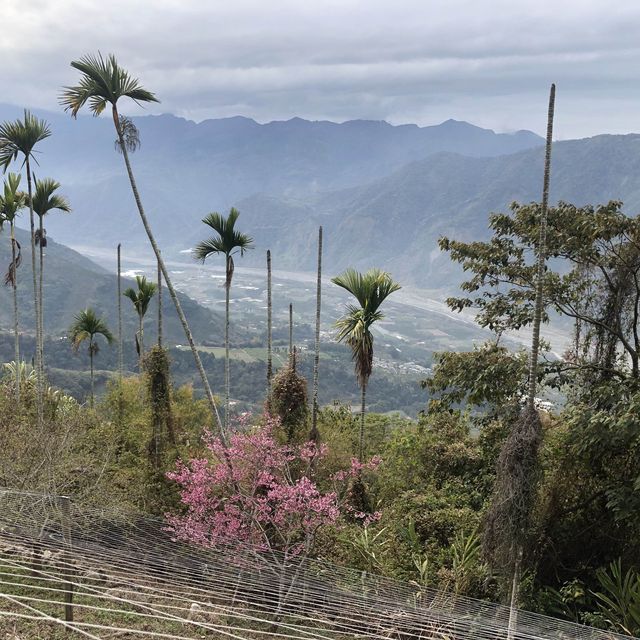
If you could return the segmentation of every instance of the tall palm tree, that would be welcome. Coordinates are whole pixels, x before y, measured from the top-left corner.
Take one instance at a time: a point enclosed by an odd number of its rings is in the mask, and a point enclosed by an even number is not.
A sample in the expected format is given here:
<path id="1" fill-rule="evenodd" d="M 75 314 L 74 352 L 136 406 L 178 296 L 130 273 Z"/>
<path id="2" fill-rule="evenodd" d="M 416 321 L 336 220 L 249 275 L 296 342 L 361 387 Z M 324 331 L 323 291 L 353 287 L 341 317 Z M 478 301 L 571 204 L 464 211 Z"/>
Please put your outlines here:
<path id="1" fill-rule="evenodd" d="M 81 108 L 88 103 L 93 116 L 99 116 L 107 106 L 111 105 L 112 118 L 117 134 L 117 147 L 122 153 L 137 208 L 144 227 L 161 269 L 165 281 L 196 363 L 211 410 L 221 432 L 223 427 L 217 409 L 216 402 L 181 305 L 144 210 L 130 162 L 129 151 L 133 151 L 140 144 L 135 127 L 130 120 L 121 118 L 116 104 L 122 98 L 129 98 L 138 103 L 159 102 L 154 94 L 141 86 L 138 80 L 134 78 L 118 64 L 115 56 L 110 55 L 105 59 L 100 53 L 97 56 L 88 55 L 71 63 L 72 67 L 81 72 L 81 78 L 78 85 L 65 88 L 60 99 L 64 108 L 76 117 Z"/>
<path id="2" fill-rule="evenodd" d="M 139 328 L 136 337 L 136 347 L 138 352 L 140 372 L 142 372 L 142 359 L 144 355 L 144 319 L 150 303 L 157 290 L 156 284 L 147 280 L 145 276 L 136 276 L 137 290 L 130 287 L 125 290 L 123 295 L 131 300 L 138 316 L 139 324 Z"/>
<path id="3" fill-rule="evenodd" d="M 90 405 L 93 409 L 94 403 L 94 357 L 99 351 L 99 345 L 96 339 L 99 336 L 103 336 L 109 345 L 113 342 L 114 338 L 103 319 L 98 317 L 93 309 L 87 308 L 74 316 L 74 321 L 69 330 L 69 335 L 75 352 L 77 352 L 82 343 L 87 340 L 89 341 L 88 350 L 90 361 L 90 368 L 91 388 Z"/>
<path id="4" fill-rule="evenodd" d="M 242 257 L 247 249 L 252 248 L 253 238 L 236 230 L 235 225 L 240 212 L 232 207 L 227 218 L 215 212 L 209 214 L 201 221 L 214 231 L 216 235 L 198 244 L 194 251 L 195 258 L 203 262 L 210 256 L 216 254 L 221 254 L 225 256 L 225 387 L 225 411 L 224 424 L 226 429 L 229 423 L 230 381 L 229 364 L 229 335 L 230 313 L 230 291 L 234 269 L 234 261 L 233 257 L 238 251 Z"/>
<path id="5" fill-rule="evenodd" d="M 0 164 L 5 172 L 12 161 L 22 157 L 27 177 L 28 199 L 30 214 L 31 248 L 32 275 L 34 303 L 34 310 L 36 321 L 36 355 L 38 424 L 42 426 L 43 416 L 43 372 L 41 358 L 39 332 L 39 304 L 36 271 L 35 229 L 33 203 L 33 192 L 31 162 L 35 160 L 34 155 L 36 145 L 50 136 L 51 132 L 48 124 L 43 120 L 37 118 L 26 109 L 23 118 L 10 122 L 4 122 L 0 127 Z"/>
<path id="6" fill-rule="evenodd" d="M 14 332 L 14 345 L 16 369 L 16 401 L 20 403 L 21 383 L 20 351 L 17 289 L 17 269 L 21 261 L 21 253 L 20 246 L 15 237 L 15 222 L 20 210 L 26 206 L 26 195 L 18 190 L 22 176 L 18 174 L 10 173 L 4 183 L 3 193 L 0 197 L 0 230 L 4 223 L 9 223 L 12 258 L 5 279 L 5 284 L 11 284 L 13 292 Z"/>
<path id="7" fill-rule="evenodd" d="M 56 193 L 60 186 L 58 182 L 50 178 L 39 180 L 34 178 L 35 188 L 35 193 L 33 197 L 33 209 L 39 220 L 39 226 L 35 233 L 35 242 L 39 247 L 39 288 L 38 292 L 39 306 L 39 316 L 37 320 L 39 324 L 39 336 L 40 342 L 39 347 L 42 367 L 44 367 L 44 311 L 43 284 L 44 262 L 44 249 L 47 245 L 46 231 L 43 224 L 44 218 L 50 212 L 56 210 L 67 213 L 72 211 L 67 198 Z"/>
<path id="8" fill-rule="evenodd" d="M 351 348 L 357 382 L 361 388 L 361 417 L 358 458 L 362 463 L 363 457 L 366 391 L 367 383 L 372 372 L 373 360 L 373 336 L 370 330 L 373 324 L 384 317 L 380 310 L 380 306 L 390 294 L 400 289 L 400 285 L 392 280 L 389 274 L 378 269 L 372 269 L 363 274 L 349 268 L 341 275 L 332 279 L 333 283 L 345 289 L 356 298 L 360 306 L 348 305 L 346 314 L 335 323 L 338 330 L 337 341 L 345 343 Z"/>

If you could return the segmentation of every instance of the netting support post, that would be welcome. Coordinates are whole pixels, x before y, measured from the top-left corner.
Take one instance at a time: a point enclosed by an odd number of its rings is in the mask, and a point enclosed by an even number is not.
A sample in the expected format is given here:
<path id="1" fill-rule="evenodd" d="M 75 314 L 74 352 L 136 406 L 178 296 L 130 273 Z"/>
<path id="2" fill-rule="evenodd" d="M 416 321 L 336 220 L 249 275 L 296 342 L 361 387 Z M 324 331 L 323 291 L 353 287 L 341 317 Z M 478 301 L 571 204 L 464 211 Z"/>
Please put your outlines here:
<path id="1" fill-rule="evenodd" d="M 65 583 L 65 593 L 64 597 L 65 603 L 65 622 L 73 622 L 73 585 L 72 581 L 73 571 L 71 565 L 72 556 L 71 552 L 72 544 L 71 527 L 70 504 L 70 497 L 62 496 L 58 498 L 61 515 L 61 519 L 63 539 L 66 552 L 66 563 L 67 567 L 66 572 L 69 581 Z"/>

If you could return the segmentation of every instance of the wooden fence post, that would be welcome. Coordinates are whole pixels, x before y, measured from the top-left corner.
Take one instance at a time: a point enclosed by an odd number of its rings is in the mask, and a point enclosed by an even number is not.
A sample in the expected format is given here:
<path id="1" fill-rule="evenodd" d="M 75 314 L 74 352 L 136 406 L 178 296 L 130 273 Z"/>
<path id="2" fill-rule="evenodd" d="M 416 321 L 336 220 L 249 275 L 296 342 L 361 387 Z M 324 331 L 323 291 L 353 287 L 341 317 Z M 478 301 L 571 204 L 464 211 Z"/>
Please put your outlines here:
<path id="1" fill-rule="evenodd" d="M 71 555 L 72 543 L 70 505 L 70 497 L 62 496 L 58 498 L 61 514 L 61 520 L 63 539 L 65 550 L 65 561 L 67 565 L 65 572 L 69 580 L 65 585 L 65 622 L 73 622 L 73 584 L 71 579 L 74 575 L 71 566 L 72 553 Z"/>

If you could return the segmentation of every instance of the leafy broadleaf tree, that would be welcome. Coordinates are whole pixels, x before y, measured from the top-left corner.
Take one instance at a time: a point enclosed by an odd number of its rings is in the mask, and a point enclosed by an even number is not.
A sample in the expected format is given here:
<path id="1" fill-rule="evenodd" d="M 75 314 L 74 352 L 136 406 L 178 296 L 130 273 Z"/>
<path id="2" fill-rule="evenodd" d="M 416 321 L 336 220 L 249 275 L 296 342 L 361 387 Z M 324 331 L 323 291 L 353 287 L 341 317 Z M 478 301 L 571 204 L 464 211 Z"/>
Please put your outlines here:
<path id="1" fill-rule="evenodd" d="M 195 258 L 203 262 L 211 255 L 221 254 L 225 256 L 225 392 L 225 429 L 229 424 L 230 388 L 229 347 L 230 307 L 230 292 L 234 270 L 234 255 L 239 252 L 241 256 L 252 247 L 253 239 L 249 236 L 235 229 L 235 224 L 240 214 L 235 208 L 231 208 L 227 218 L 215 212 L 209 214 L 201 221 L 214 231 L 215 235 L 199 243 L 194 250 Z"/>
<path id="2" fill-rule="evenodd" d="M 39 180 L 35 179 L 35 193 L 33 199 L 33 209 L 39 220 L 39 226 L 35 233 L 35 241 L 39 248 L 39 314 L 38 318 L 40 343 L 39 347 L 43 367 L 44 365 L 44 304 L 43 289 L 44 267 L 44 249 L 47 245 L 46 229 L 43 222 L 46 215 L 55 210 L 66 213 L 70 212 L 71 208 L 67 198 L 56 193 L 60 186 L 58 182 L 50 178 Z"/>
<path id="3" fill-rule="evenodd" d="M 69 335 L 74 351 L 78 351 L 83 342 L 88 341 L 88 352 L 90 359 L 90 372 L 91 388 L 90 405 L 93 409 L 94 403 L 94 357 L 99 351 L 99 344 L 96 339 L 98 336 L 102 336 L 108 344 L 113 343 L 114 337 L 103 319 L 98 317 L 93 309 L 88 308 L 74 316 L 74 321 L 69 330 Z"/>
<path id="4" fill-rule="evenodd" d="M 136 337 L 136 346 L 140 363 L 141 365 L 144 354 L 144 319 L 150 303 L 157 290 L 156 284 L 147 280 L 145 276 L 136 276 L 137 290 L 130 287 L 126 289 L 123 293 L 133 304 L 138 317 L 139 328 Z M 142 372 L 142 365 L 139 370 Z"/>
<path id="5" fill-rule="evenodd" d="M 16 399 L 20 403 L 20 391 L 21 381 L 19 323 L 17 291 L 17 270 L 21 261 L 21 251 L 20 246 L 15 237 L 15 223 L 20 210 L 26 206 L 27 199 L 25 194 L 19 191 L 21 178 L 19 174 L 10 173 L 4 183 L 3 193 L 0 197 L 0 230 L 6 222 L 10 226 L 11 260 L 4 282 L 12 286 L 13 294 L 14 336 L 14 360 L 16 364 Z"/>
<path id="6" fill-rule="evenodd" d="M 70 65 L 81 73 L 81 80 L 77 85 L 64 88 L 61 98 L 61 104 L 75 117 L 87 102 L 94 116 L 98 116 L 110 105 L 114 125 L 117 135 L 117 146 L 123 156 L 136 205 L 142 222 L 161 269 L 168 290 L 183 328 L 199 372 L 212 413 L 220 430 L 222 427 L 215 400 L 186 318 L 143 207 L 129 158 L 129 152 L 135 150 L 139 145 L 139 137 L 132 127 L 132 122 L 128 119 L 123 120 L 118 111 L 118 100 L 125 98 L 133 99 L 137 104 L 144 103 L 159 102 L 155 95 L 141 86 L 138 80 L 134 78 L 118 64 L 115 56 L 110 55 L 105 58 L 100 54 L 84 56 Z"/>
<path id="7" fill-rule="evenodd" d="M 353 269 L 348 269 L 342 274 L 332 279 L 333 283 L 345 289 L 356 298 L 360 306 L 348 305 L 346 314 L 335 323 L 338 330 L 337 341 L 346 343 L 350 347 L 355 368 L 356 379 L 361 389 L 361 412 L 358 455 L 358 461 L 363 462 L 364 446 L 364 434 L 366 399 L 366 387 L 373 368 L 373 336 L 370 330 L 373 324 L 384 317 L 379 308 L 388 296 L 401 288 L 399 284 L 393 281 L 389 274 L 378 269 L 372 269 L 362 274 Z"/>
<path id="8" fill-rule="evenodd" d="M 33 198 L 32 161 L 35 161 L 35 146 L 50 136 L 51 132 L 49 126 L 45 121 L 36 117 L 26 109 L 22 119 L 4 123 L 0 125 L 0 164 L 5 172 L 12 162 L 21 158 L 26 169 L 28 201 L 30 213 L 31 252 L 34 310 L 36 321 L 36 358 L 38 422 L 41 427 L 43 418 L 43 392 L 44 386 L 40 335 L 38 319 L 39 315 L 39 302 L 36 272 L 35 223 L 34 219 Z"/>

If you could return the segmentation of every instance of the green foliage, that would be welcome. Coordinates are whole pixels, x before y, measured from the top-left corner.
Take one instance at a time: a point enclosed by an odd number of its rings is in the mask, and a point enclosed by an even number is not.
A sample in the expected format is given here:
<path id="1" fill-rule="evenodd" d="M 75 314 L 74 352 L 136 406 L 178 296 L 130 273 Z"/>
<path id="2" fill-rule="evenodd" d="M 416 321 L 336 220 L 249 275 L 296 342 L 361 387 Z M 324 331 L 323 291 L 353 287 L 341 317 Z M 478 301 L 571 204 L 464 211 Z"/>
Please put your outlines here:
<path id="1" fill-rule="evenodd" d="M 175 445 L 175 438 L 171 405 L 171 384 L 169 370 L 169 358 L 166 350 L 156 345 L 150 349 L 144 357 L 143 366 L 147 384 L 147 394 L 151 412 L 152 435 L 148 446 L 149 456 L 156 471 L 160 470 L 163 458 L 166 456 L 167 448 L 171 444 Z"/>
<path id="2" fill-rule="evenodd" d="M 386 527 L 375 531 L 369 526 L 364 526 L 356 532 L 352 532 L 352 536 L 349 540 L 359 560 L 357 566 L 370 573 L 380 573 L 384 572 L 384 566 L 381 559 L 390 543 L 389 539 L 385 537 L 386 533 Z"/>
<path id="3" fill-rule="evenodd" d="M 0 196 L 0 231 L 2 228 L 3 224 L 7 222 L 11 223 L 15 221 L 18 214 L 21 209 L 27 206 L 27 195 L 19 190 L 21 179 L 21 174 L 9 173 L 4 182 L 3 188 L 3 192 Z"/>
<path id="4" fill-rule="evenodd" d="M 348 305 L 346 314 L 335 323 L 338 330 L 337 341 L 346 343 L 351 349 L 358 383 L 361 387 L 366 385 L 372 371 L 373 359 L 373 337 L 370 330 L 372 325 L 384 317 L 378 309 L 388 296 L 401 288 L 399 284 L 393 281 L 390 275 L 377 269 L 372 269 L 363 274 L 348 268 L 343 274 L 332 279 L 333 283 L 345 289 L 356 298 L 360 306 Z"/>
<path id="5" fill-rule="evenodd" d="M 69 330 L 69 336 L 72 344 L 75 351 L 77 351 L 82 343 L 87 340 L 89 341 L 89 353 L 93 355 L 99 352 L 99 346 L 95 339 L 98 336 L 103 336 L 110 345 L 115 339 L 104 321 L 98 317 L 95 311 L 91 308 L 87 308 L 77 314 L 74 318 L 74 322 Z"/>
<path id="6" fill-rule="evenodd" d="M 596 574 L 601 590 L 594 593 L 601 613 L 607 623 L 612 629 L 631 636 L 638 636 L 640 632 L 640 574 L 637 570 L 629 569 L 623 574 L 620 558 L 609 565 L 608 569 L 600 568 Z"/>
<path id="7" fill-rule="evenodd" d="M 233 254 L 239 251 L 241 256 L 252 247 L 253 239 L 249 236 L 236 230 L 235 224 L 240 214 L 237 209 L 232 208 L 226 218 L 218 213 L 212 212 L 201 221 L 211 228 L 217 235 L 201 242 L 195 247 L 194 256 L 197 260 L 204 262 L 206 258 L 214 254 L 222 254 L 226 256 L 226 287 L 230 287 L 234 269 Z"/>
<path id="8" fill-rule="evenodd" d="M 10 122 L 5 122 L 0 125 L 0 166 L 6 171 L 10 164 L 21 156 L 28 162 L 32 157 L 34 146 L 51 135 L 51 130 L 45 121 L 38 118 L 25 109 L 23 119 Z"/>
<path id="9" fill-rule="evenodd" d="M 137 290 L 130 287 L 126 289 L 123 293 L 124 296 L 131 300 L 141 321 L 146 314 L 149 305 L 156 292 L 157 288 L 156 284 L 147 280 L 146 276 L 141 276 L 137 275 L 136 278 Z"/>
<path id="10" fill-rule="evenodd" d="M 576 324 L 576 345 L 566 362 L 559 366 L 559 371 L 590 371 L 597 376 L 639 377 L 640 338 L 634 329 L 640 298 L 640 284 L 636 276 L 640 263 L 640 218 L 624 215 L 619 201 L 612 201 L 605 205 L 579 207 L 562 201 L 548 210 L 547 254 L 550 259 L 542 281 L 543 297 L 547 307 L 542 319 L 548 322 L 550 308 Z M 539 231 L 540 205 L 535 203 L 524 205 L 512 203 L 511 214 L 492 214 L 489 222 L 494 235 L 489 241 L 468 243 L 442 238 L 439 245 L 472 276 L 460 286 L 467 296 L 448 298 L 447 303 L 454 311 L 472 307 L 478 310 L 477 323 L 498 333 L 527 326 L 533 323 L 536 267 L 533 258 Z"/>
<path id="11" fill-rule="evenodd" d="M 33 196 L 33 209 L 35 214 L 42 218 L 50 212 L 54 210 L 58 210 L 67 213 L 71 211 L 70 205 L 68 201 L 65 197 L 55 193 L 60 187 L 60 183 L 50 178 L 46 178 L 41 180 L 35 180 L 35 192 Z"/>
<path id="12" fill-rule="evenodd" d="M 290 443 L 299 442 L 307 438 L 306 424 L 308 416 L 308 403 L 307 380 L 298 373 L 291 362 L 287 367 L 282 368 L 274 377 L 272 385 L 271 411 L 280 418 L 280 424 L 285 434 L 286 441 Z"/>
<path id="13" fill-rule="evenodd" d="M 463 404 L 489 408 L 491 413 L 503 411 L 506 406 L 515 402 L 524 394 L 526 382 L 527 354 L 523 349 L 515 353 L 491 340 L 477 347 L 472 352 L 447 352 L 435 354 L 432 377 L 422 382 L 422 386 L 434 394 L 439 394 L 437 403 L 446 407 Z"/>

